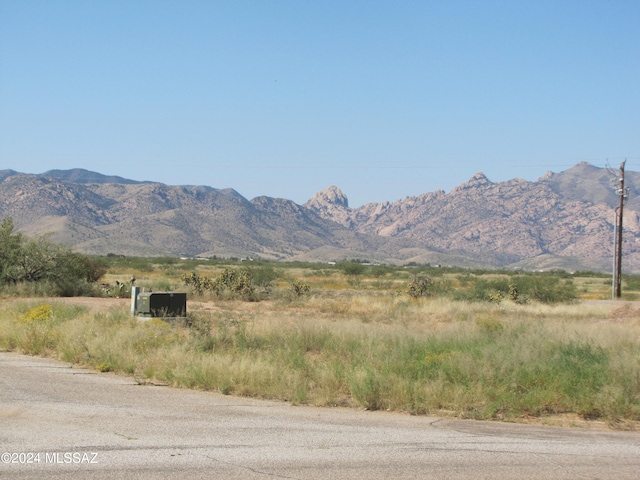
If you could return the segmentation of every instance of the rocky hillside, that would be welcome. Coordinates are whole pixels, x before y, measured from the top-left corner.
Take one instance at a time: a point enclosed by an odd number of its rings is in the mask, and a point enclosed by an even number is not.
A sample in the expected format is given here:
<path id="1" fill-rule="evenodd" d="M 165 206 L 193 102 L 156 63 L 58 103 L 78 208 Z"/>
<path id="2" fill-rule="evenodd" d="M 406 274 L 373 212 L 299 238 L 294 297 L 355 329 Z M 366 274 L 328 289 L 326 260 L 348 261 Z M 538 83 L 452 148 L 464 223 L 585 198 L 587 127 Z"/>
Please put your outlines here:
<path id="1" fill-rule="evenodd" d="M 612 187 L 612 172 L 582 163 L 562 173 L 548 173 L 534 183 L 518 179 L 494 184 L 481 172 L 448 193 L 438 191 L 393 202 L 368 204 L 358 208 L 349 208 L 347 197 L 335 186 L 318 193 L 304 205 L 324 218 L 330 219 L 358 232 L 396 238 L 405 238 L 436 249 L 475 258 L 492 264 L 534 267 L 568 267 L 608 270 L 611 265 L 615 210 L 619 203 L 619 197 Z M 626 171 L 626 185 L 630 187 L 629 200 L 624 209 L 623 268 L 636 270 L 640 268 L 639 227 L 638 218 L 640 174 Z"/>
<path id="2" fill-rule="evenodd" d="M 94 254 L 156 255 L 243 257 L 252 256 L 269 259 L 303 259 L 325 260 L 368 256 L 379 261 L 402 262 L 397 253 L 411 242 L 403 239 L 392 239 L 360 234 L 346 228 L 288 200 L 260 197 L 249 201 L 232 189 L 220 190 L 204 186 L 171 186 L 159 183 L 119 181 L 117 176 L 112 183 L 81 183 L 53 178 L 47 175 L 26 175 L 8 171 L 0 171 L 0 218 L 12 217 L 17 228 L 29 235 L 51 234 L 52 240 L 73 245 L 77 251 Z"/>
<path id="3" fill-rule="evenodd" d="M 302 207 L 288 200 L 263 197 L 248 200 L 233 190 L 220 190 L 205 186 L 173 186 L 149 182 L 139 182 L 83 170 L 53 170 L 40 175 L 27 175 L 11 170 L 0 170 L 0 218 L 11 217 L 18 228 L 29 235 L 49 233 L 53 240 L 73 245 L 80 252 L 98 254 L 261 257 L 266 259 L 333 260 L 360 258 L 389 263 L 413 262 L 477 267 L 487 265 L 532 268 L 597 269 L 608 271 L 612 263 L 613 225 L 619 199 L 611 185 L 612 172 L 583 163 L 564 172 L 547 174 L 534 183 L 518 179 L 494 184 L 481 172 L 450 192 L 438 191 L 400 200 L 349 208 L 348 197 L 335 186 L 316 194 Z M 640 209 L 640 174 L 627 171 L 626 184 L 631 190 L 625 207 L 623 271 L 640 271 L 640 229 L 637 213 Z"/>

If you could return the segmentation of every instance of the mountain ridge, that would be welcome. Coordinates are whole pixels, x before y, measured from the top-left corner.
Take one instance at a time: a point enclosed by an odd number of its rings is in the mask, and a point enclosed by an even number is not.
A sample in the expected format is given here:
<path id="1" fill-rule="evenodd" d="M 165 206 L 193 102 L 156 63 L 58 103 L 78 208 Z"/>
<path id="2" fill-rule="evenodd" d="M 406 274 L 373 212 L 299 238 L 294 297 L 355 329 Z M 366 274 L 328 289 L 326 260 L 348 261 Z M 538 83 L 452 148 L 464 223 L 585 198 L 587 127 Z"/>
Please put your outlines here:
<path id="1" fill-rule="evenodd" d="M 606 270 L 610 263 L 615 209 L 619 202 L 619 197 L 610 186 L 611 173 L 583 162 L 566 171 L 556 174 L 548 172 L 535 183 L 518 178 L 494 184 L 481 171 L 447 193 L 440 190 L 402 199 L 394 202 L 371 203 L 352 209 L 344 206 L 344 202 L 330 202 L 318 203 L 318 199 L 330 197 L 320 193 L 304 205 L 320 214 L 356 231 L 388 237 L 407 238 L 427 243 L 431 247 L 446 251 L 459 253 L 493 263 L 508 265 L 547 255 L 587 260 L 588 267 Z M 625 210 L 625 266 L 638 269 L 638 199 L 640 175 L 635 172 L 627 172 L 630 189 L 629 200 Z"/>
<path id="2" fill-rule="evenodd" d="M 303 205 L 287 200 L 262 196 L 249 200 L 231 188 L 221 190 L 206 186 L 172 186 L 157 182 L 140 182 L 81 169 L 48 171 L 43 174 L 24 174 L 11 170 L 0 170 L 0 217 L 11 217 L 18 228 L 29 234 L 50 233 L 54 241 L 61 241 L 84 253 L 100 254 L 258 257 L 273 260 L 339 260 L 345 258 L 364 258 L 387 263 L 432 263 L 479 267 L 527 267 L 609 270 L 611 263 L 615 209 L 620 199 L 611 186 L 611 171 L 580 162 L 566 171 L 558 173 L 547 172 L 535 182 L 517 179 L 493 183 L 480 171 L 448 193 L 440 190 L 398 200 L 366 204 L 356 208 L 349 207 L 348 197 L 336 185 L 317 192 Z M 637 212 L 640 208 L 640 173 L 627 172 L 630 193 L 625 212 L 623 271 L 640 270 L 640 229 Z"/>

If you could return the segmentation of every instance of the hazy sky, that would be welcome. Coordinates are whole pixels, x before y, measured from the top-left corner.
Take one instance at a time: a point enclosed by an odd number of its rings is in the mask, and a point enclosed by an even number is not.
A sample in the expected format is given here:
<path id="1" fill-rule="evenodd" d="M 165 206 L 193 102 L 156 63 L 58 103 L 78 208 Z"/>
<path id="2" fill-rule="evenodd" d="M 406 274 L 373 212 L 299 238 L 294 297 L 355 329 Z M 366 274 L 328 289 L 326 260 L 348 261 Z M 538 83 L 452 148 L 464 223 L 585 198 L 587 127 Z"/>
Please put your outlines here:
<path id="1" fill-rule="evenodd" d="M 317 191 L 335 184 L 344 191 L 353 207 L 442 189 L 448 191 L 482 170 L 494 183 L 518 177 L 534 181 L 548 170 L 560 172 L 583 160 L 598 166 L 618 166 L 626 157 L 628 170 L 640 170 L 640 1 L 540 0 L 469 1 L 217 0 L 0 0 L 0 168 L 29 173 L 78 167 L 139 180 L 152 180 L 174 185 L 193 184 L 234 189 L 249 199 L 261 195 L 287 198 L 302 204 Z"/>

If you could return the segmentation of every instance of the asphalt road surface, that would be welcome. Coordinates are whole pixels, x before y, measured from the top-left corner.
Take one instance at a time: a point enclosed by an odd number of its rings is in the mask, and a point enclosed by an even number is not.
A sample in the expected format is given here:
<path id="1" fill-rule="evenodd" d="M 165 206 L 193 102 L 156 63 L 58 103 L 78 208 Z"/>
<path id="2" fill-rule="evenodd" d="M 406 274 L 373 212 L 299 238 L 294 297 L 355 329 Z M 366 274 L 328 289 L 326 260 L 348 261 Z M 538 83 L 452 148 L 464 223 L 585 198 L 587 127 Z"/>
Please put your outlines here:
<path id="1" fill-rule="evenodd" d="M 157 386 L 142 386 L 127 377 L 98 373 L 51 360 L 0 352 L 0 478 L 119 479 L 333 479 L 618 479 L 640 479 L 640 434 L 599 430 L 575 429 L 454 420 L 389 413 L 306 407 Z"/>

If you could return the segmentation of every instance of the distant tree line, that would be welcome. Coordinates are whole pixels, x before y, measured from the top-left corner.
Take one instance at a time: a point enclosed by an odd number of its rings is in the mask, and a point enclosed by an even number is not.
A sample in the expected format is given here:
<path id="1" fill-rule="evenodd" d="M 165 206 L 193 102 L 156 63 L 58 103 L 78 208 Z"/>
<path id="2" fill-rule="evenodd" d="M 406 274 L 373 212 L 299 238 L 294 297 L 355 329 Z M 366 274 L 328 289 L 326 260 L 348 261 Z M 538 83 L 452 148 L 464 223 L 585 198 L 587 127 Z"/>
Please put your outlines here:
<path id="1" fill-rule="evenodd" d="M 13 220 L 6 217 L 0 226 L 0 287 L 21 284 L 47 283 L 50 287 L 46 293 L 54 295 L 69 296 L 84 293 L 106 272 L 106 267 L 99 261 L 78 253 L 73 252 L 67 247 L 50 242 L 46 236 L 30 238 L 15 230 Z"/>

